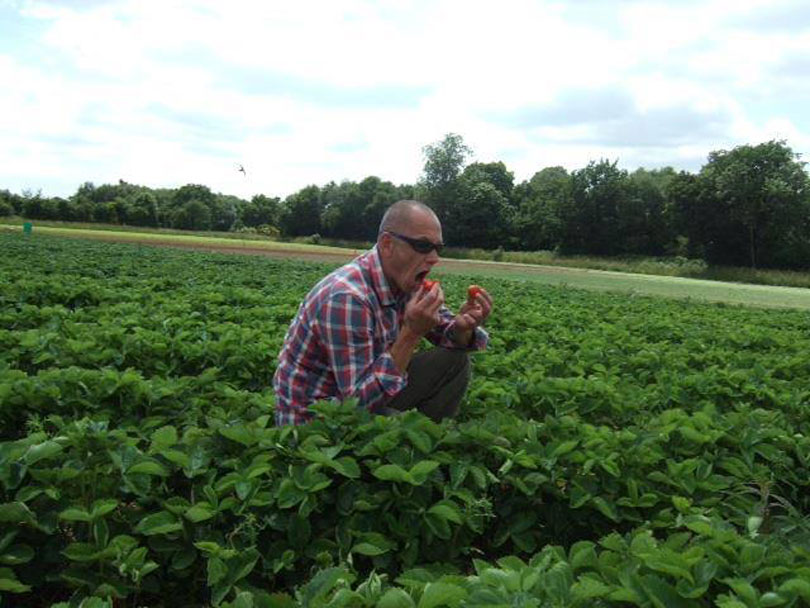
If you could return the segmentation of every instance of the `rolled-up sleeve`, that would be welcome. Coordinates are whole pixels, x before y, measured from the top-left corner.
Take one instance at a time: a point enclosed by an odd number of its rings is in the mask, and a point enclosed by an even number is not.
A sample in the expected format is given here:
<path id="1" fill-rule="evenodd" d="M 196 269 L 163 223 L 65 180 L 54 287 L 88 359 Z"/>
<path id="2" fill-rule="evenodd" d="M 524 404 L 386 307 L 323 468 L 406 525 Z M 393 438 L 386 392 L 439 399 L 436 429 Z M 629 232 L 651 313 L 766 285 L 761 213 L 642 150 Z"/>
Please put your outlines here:
<path id="1" fill-rule="evenodd" d="M 322 337 L 327 348 L 329 361 L 341 400 L 356 398 L 360 405 L 373 411 L 399 392 L 406 386 L 406 378 L 398 370 L 391 355 L 384 349 L 384 345 L 375 342 L 375 316 L 361 299 L 349 293 L 338 293 L 323 303 L 321 326 Z"/>

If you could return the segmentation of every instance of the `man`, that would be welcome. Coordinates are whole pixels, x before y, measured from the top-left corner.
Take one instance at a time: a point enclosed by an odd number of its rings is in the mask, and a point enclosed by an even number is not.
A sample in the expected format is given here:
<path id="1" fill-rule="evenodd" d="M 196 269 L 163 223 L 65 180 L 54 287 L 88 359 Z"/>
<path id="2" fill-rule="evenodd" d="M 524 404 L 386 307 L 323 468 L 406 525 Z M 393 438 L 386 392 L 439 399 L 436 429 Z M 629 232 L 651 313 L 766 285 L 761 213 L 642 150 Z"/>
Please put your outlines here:
<path id="1" fill-rule="evenodd" d="M 392 204 L 382 219 L 375 247 L 322 279 L 305 298 L 285 337 L 274 379 L 276 398 L 276 425 L 299 424 L 312 418 L 307 406 L 319 400 L 356 398 L 359 404 L 373 412 L 388 415 L 415 407 L 436 421 L 456 414 L 469 380 L 469 351 L 484 349 L 489 338 L 481 326 L 491 312 L 492 300 L 485 290 L 466 302 L 455 316 L 444 306 L 444 295 L 438 282 L 427 288 L 424 281 L 439 258 L 443 245 L 440 221 L 429 207 L 418 201 L 405 200 Z M 437 348 L 414 355 L 423 336 L 431 341 Z"/>

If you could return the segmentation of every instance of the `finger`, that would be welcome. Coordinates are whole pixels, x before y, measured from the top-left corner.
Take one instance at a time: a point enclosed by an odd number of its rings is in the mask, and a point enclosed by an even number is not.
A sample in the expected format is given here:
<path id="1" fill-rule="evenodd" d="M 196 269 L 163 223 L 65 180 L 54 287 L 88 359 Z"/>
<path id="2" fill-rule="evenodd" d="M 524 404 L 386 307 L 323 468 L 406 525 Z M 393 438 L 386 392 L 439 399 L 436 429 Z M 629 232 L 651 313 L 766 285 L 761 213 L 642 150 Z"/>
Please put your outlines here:
<path id="1" fill-rule="evenodd" d="M 488 292 L 482 288 L 478 295 L 476 299 L 480 299 L 484 301 L 491 309 L 493 302 L 492 298 Z"/>
<path id="2" fill-rule="evenodd" d="M 427 303 L 427 307 L 431 314 L 437 313 L 442 306 L 444 302 L 442 298 L 437 295 L 435 299 Z"/>
<path id="3" fill-rule="evenodd" d="M 489 315 L 492 309 L 492 305 L 491 301 L 486 301 L 486 300 L 482 303 L 481 308 L 482 316 L 482 320 L 486 319 Z"/>
<path id="4" fill-rule="evenodd" d="M 461 323 L 457 322 L 457 326 L 465 330 L 469 329 L 473 329 L 479 325 L 479 321 L 475 317 L 475 316 L 469 313 L 464 313 L 466 314 L 459 315 Z"/>

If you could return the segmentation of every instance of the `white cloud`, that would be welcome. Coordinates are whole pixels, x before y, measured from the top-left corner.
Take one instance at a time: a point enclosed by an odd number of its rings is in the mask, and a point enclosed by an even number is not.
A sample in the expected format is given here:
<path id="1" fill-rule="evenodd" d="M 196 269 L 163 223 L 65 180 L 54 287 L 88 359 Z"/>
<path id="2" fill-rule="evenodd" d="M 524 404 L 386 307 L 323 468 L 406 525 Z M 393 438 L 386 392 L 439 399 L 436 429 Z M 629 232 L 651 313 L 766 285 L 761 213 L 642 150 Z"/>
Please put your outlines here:
<path id="1" fill-rule="evenodd" d="M 796 3 L 751 1 L 589 3 L 510 0 L 498 4 L 457 0 L 394 2 L 306 0 L 298 3 L 118 0 L 107 2 L 18 2 L 16 20 L 35 31 L 35 38 L 19 48 L 0 45 L 0 79 L 15 84 L 0 95 L 0 186 L 17 189 L 47 184 L 51 194 L 70 195 L 81 181 L 129 181 L 157 187 L 203 182 L 216 190 L 248 197 L 257 192 L 284 196 L 308 184 L 376 176 L 396 182 L 415 182 L 422 166 L 421 148 L 450 132 L 460 133 L 482 161 L 503 160 L 520 181 L 546 165 L 580 167 L 598 158 L 619 158 L 626 168 L 667 164 L 696 170 L 711 150 L 783 136 L 800 153 L 808 148 L 808 89 L 800 60 L 810 52 L 810 31 L 790 27 L 788 16 L 803 14 Z M 546 122 L 530 126 L 492 119 L 529 110 Z M 572 103 L 582 91 L 611 91 L 618 103 L 607 118 L 610 97 L 588 94 L 582 103 Z M 248 178 L 236 171 L 237 162 L 246 165 Z"/>

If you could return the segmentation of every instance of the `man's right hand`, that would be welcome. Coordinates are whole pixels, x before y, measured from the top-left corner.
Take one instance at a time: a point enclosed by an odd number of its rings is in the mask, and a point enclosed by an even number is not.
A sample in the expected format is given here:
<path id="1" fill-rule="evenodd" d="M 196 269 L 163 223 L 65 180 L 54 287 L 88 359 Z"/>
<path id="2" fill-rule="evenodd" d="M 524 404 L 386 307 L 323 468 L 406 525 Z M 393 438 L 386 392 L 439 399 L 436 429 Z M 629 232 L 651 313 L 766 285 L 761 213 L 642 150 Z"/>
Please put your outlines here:
<path id="1" fill-rule="evenodd" d="M 414 293 L 406 305 L 405 310 L 403 324 L 409 331 L 419 336 L 424 336 L 440 322 L 439 310 L 444 303 L 444 295 L 440 285 L 437 281 L 429 289 L 422 285 Z"/>

